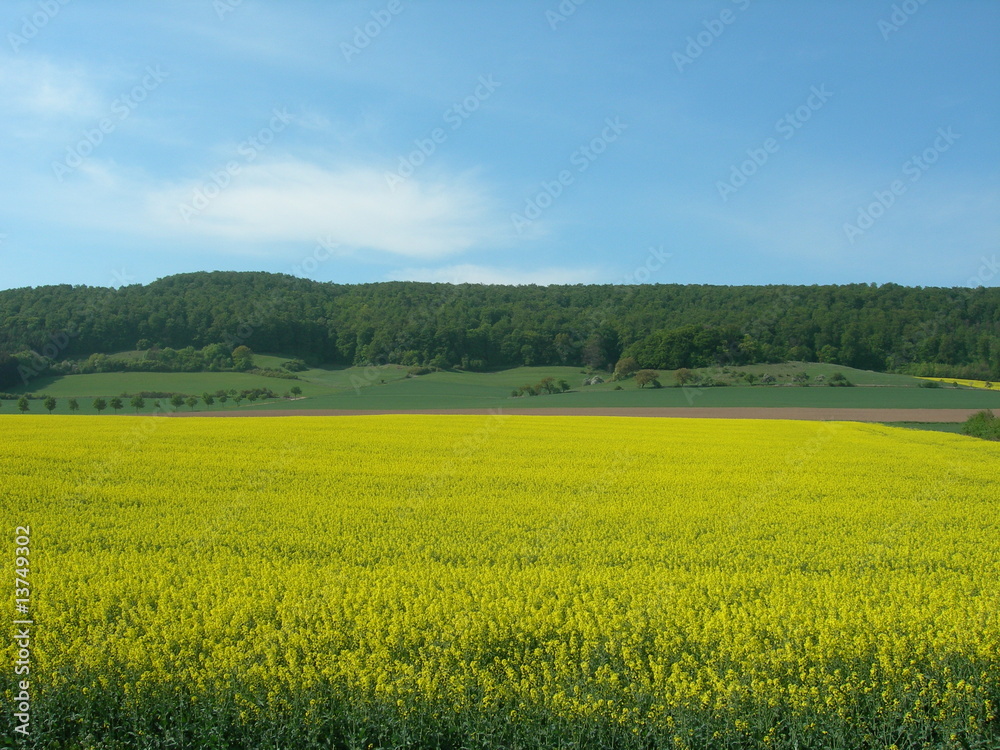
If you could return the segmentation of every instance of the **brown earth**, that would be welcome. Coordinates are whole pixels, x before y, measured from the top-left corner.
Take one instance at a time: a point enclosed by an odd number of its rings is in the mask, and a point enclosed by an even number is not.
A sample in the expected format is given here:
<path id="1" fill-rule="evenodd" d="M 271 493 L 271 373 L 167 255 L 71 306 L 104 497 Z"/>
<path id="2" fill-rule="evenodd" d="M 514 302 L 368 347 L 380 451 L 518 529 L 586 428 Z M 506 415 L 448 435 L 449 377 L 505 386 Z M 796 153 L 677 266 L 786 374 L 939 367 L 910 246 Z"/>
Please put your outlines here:
<path id="1" fill-rule="evenodd" d="M 723 407 L 715 408 L 701 407 L 648 407 L 644 408 L 596 408 L 578 409 L 566 408 L 508 409 L 359 410 L 258 410 L 211 412 L 179 412 L 171 416 L 232 417 L 342 416 L 397 414 L 483 415 L 494 414 L 552 416 L 605 416 L 744 419 L 830 420 L 868 422 L 962 422 L 979 410 L 971 409 L 879 409 L 849 408 L 765 407 Z"/>

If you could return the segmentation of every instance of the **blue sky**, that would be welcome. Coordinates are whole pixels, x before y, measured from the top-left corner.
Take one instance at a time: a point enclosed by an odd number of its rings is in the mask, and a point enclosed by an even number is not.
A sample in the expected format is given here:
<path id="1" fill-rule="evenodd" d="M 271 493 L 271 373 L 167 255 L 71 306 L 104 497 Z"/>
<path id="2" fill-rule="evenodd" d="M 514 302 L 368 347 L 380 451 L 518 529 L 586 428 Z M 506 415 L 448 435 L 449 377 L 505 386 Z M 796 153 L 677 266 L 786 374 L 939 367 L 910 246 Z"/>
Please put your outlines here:
<path id="1" fill-rule="evenodd" d="M 0 160 L 0 288 L 60 283 L 118 286 L 196 270 L 265 270 L 342 283 L 400 280 L 515 283 L 689 283 L 722 284 L 889 282 L 925 286 L 997 285 L 1000 206 L 1000 4 L 994 0 L 625 2 L 602 0 L 325 2 L 240 0 L 157 1 L 39 0 L 4 3 L 0 15 Z"/>

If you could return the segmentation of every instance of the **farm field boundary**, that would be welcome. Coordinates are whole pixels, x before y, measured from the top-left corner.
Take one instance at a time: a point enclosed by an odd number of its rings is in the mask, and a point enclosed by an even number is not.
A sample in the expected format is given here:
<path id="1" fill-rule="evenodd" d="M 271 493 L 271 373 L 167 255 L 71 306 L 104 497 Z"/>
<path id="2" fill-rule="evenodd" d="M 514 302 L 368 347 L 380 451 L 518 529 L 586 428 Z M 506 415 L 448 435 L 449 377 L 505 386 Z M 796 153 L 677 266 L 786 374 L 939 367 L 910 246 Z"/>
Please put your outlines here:
<path id="1" fill-rule="evenodd" d="M 202 412 L 179 412 L 168 415 L 179 417 L 235 417 L 350 416 L 397 414 L 458 415 L 485 415 L 501 413 L 508 415 L 548 416 L 605 416 L 679 418 L 755 419 L 783 419 L 821 421 L 886 422 L 923 422 L 962 423 L 978 409 L 875 409 L 786 407 L 690 407 L 602 408 L 574 408 L 443 409 L 409 410 L 262 410 Z"/>

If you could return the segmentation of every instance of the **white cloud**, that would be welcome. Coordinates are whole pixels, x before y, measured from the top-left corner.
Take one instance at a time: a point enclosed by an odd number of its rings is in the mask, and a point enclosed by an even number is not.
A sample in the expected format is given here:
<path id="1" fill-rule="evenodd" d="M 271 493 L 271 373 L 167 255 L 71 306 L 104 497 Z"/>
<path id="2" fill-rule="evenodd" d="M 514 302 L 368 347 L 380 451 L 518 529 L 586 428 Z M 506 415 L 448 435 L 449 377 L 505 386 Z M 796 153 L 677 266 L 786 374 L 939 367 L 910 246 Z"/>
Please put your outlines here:
<path id="1" fill-rule="evenodd" d="M 300 127 L 310 130 L 328 132 L 332 129 L 331 121 L 324 114 L 312 109 L 303 109 L 300 113 L 291 115 L 291 121 Z"/>
<path id="2" fill-rule="evenodd" d="M 0 96 L 8 113 L 37 118 L 69 118 L 73 120 L 95 116 L 100 112 L 100 99 L 81 68 L 58 65 L 45 58 L 24 56 L 16 58 L 0 57 Z"/>
<path id="3" fill-rule="evenodd" d="M 604 277 L 598 269 L 590 268 L 561 268 L 553 267 L 534 269 L 501 268 L 469 264 L 460 264 L 437 268 L 413 268 L 401 269 L 389 275 L 389 280 L 402 280 L 431 282 L 518 285 L 532 284 L 544 286 L 555 284 L 600 283 Z"/>
<path id="4" fill-rule="evenodd" d="M 384 173 L 369 167 L 330 169 L 291 159 L 241 166 L 234 174 L 226 174 L 224 168 L 213 171 L 220 179 L 188 182 L 150 191 L 146 198 L 147 213 L 157 226 L 174 233 L 232 240 L 247 244 L 313 242 L 319 236 L 328 237 L 349 249 L 379 251 L 412 258 L 437 258 L 465 251 L 494 238 L 500 222 L 492 217 L 486 190 L 465 177 L 430 183 L 412 179 L 390 191 Z M 229 182 L 219 190 L 215 184 Z"/>
<path id="5" fill-rule="evenodd" d="M 24 214 L 51 221 L 53 207 L 58 205 L 58 222 L 67 228 L 83 227 L 157 241 L 173 241 L 178 249 L 200 247 L 252 257 L 281 259 L 322 237 L 327 243 L 337 243 L 345 254 L 377 253 L 420 261 L 456 256 L 468 250 L 502 246 L 510 241 L 510 229 L 492 203 L 486 186 L 464 176 L 425 181 L 412 178 L 390 191 L 383 172 L 370 167 L 328 168 L 290 159 L 241 166 L 224 189 L 217 191 L 211 179 L 168 183 L 113 161 L 90 157 L 60 185 L 52 176 L 36 175 L 17 191 L 8 190 L 10 202 L 23 203 Z M 21 201 L 24 195 L 45 195 L 45 200 Z M 192 199 L 198 191 L 208 198 L 203 204 Z M 225 174 L 225 167 L 212 171 Z"/>

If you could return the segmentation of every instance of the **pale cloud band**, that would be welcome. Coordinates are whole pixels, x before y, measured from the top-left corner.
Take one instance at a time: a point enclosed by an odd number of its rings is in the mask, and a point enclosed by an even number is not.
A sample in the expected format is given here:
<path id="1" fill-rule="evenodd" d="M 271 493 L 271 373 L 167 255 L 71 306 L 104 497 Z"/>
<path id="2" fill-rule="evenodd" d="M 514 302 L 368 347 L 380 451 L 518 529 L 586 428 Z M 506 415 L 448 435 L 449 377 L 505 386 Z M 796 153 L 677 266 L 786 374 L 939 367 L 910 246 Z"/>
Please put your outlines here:
<path id="1" fill-rule="evenodd" d="M 163 229 L 176 233 L 235 240 L 251 244 L 267 243 L 312 242 L 316 236 L 331 236 L 344 247 L 374 250 L 410 258 L 438 258 L 463 252 L 496 240 L 501 223 L 492 218 L 487 190 L 472 180 L 460 177 L 434 182 L 410 181 L 393 192 L 387 188 L 381 171 L 370 167 L 325 168 L 293 158 L 242 166 L 223 186 L 222 181 L 191 181 L 149 191 L 146 203 L 149 216 Z M 184 210 L 193 205 L 197 211 Z"/>
<path id="2" fill-rule="evenodd" d="M 411 268 L 401 269 L 390 275 L 390 280 L 406 280 L 457 284 L 461 283 L 482 284 L 525 285 L 581 284 L 598 283 L 606 276 L 604 269 L 582 267 L 578 268 L 555 267 L 534 269 L 503 268 L 471 264 L 459 264 L 435 268 Z"/>

